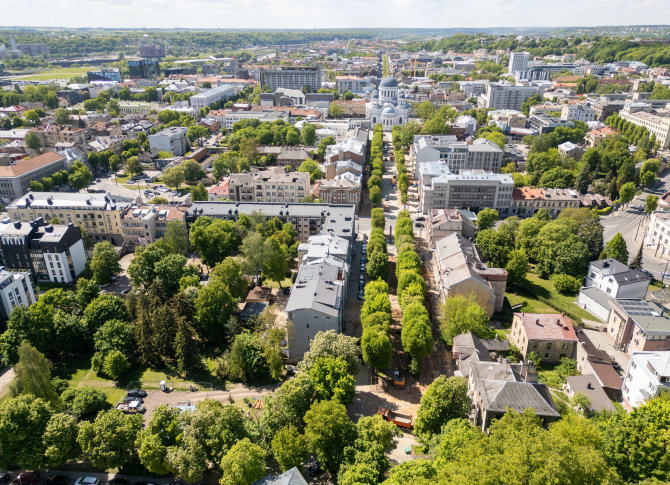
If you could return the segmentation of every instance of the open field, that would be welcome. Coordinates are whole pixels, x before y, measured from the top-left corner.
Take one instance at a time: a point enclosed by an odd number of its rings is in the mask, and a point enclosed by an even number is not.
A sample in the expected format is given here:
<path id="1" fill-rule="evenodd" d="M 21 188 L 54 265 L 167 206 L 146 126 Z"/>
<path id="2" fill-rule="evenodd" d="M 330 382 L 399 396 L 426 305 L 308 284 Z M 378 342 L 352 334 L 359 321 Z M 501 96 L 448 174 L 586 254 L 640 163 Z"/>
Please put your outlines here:
<path id="1" fill-rule="evenodd" d="M 94 67 L 68 67 L 66 68 L 62 68 L 47 70 L 42 72 L 26 75 L 20 75 L 13 77 L 13 79 L 29 81 L 37 81 L 55 79 L 70 79 L 77 76 L 86 75 L 86 72 L 95 69 Z"/>

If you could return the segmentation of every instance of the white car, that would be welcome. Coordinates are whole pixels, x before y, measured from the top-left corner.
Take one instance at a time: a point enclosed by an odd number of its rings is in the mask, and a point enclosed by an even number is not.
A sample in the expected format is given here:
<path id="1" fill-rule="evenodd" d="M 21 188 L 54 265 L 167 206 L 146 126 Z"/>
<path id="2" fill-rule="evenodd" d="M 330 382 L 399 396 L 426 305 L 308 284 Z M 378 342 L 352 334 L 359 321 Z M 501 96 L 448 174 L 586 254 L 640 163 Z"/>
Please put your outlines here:
<path id="1" fill-rule="evenodd" d="M 98 485 L 99 481 L 100 480 L 96 477 L 90 476 L 83 476 L 85 477 L 80 477 L 75 481 L 75 485 Z"/>

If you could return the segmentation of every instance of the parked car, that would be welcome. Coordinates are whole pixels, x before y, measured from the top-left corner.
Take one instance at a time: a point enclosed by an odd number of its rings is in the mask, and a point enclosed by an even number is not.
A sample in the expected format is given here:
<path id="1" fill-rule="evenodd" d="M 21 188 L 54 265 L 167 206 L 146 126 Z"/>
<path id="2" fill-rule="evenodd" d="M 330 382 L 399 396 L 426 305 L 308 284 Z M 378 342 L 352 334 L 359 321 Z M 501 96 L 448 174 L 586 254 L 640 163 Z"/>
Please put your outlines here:
<path id="1" fill-rule="evenodd" d="M 113 477 L 109 482 L 108 481 L 109 485 L 129 485 L 129 483 L 127 479 L 126 478 L 118 477 Z"/>
<path id="2" fill-rule="evenodd" d="M 3 483 L 8 483 L 11 481 L 12 477 L 9 473 L 3 472 L 1 472 L 0 475 L 0 483 L 5 484 Z"/>
<path id="3" fill-rule="evenodd" d="M 65 476 L 61 475 L 51 475 L 44 481 L 45 485 L 68 485 L 69 481 L 69 478 Z"/>
<path id="4" fill-rule="evenodd" d="M 360 282 L 363 283 L 365 279 L 364 275 L 361 274 L 359 280 L 360 278 Z"/>
<path id="5" fill-rule="evenodd" d="M 136 401 L 143 404 L 143 399 L 137 396 L 128 396 L 123 399 L 124 404 L 125 403 L 130 403 Z"/>
<path id="6" fill-rule="evenodd" d="M 18 474 L 12 481 L 12 484 L 17 485 L 29 485 L 34 484 L 38 482 L 40 478 L 40 473 L 36 471 L 27 471 Z"/>
<path id="7" fill-rule="evenodd" d="M 84 477 L 80 477 L 75 481 L 75 485 L 98 485 L 100 480 L 96 477 L 90 476 L 82 476 Z"/>
<path id="8" fill-rule="evenodd" d="M 127 392 L 128 396 L 144 398 L 147 397 L 147 392 L 144 390 L 132 389 Z"/>
<path id="9" fill-rule="evenodd" d="M 420 216 L 416 218 L 416 221 L 425 221 L 425 216 Z"/>
<path id="10" fill-rule="evenodd" d="M 359 292 L 358 297 L 359 300 L 363 300 L 364 298 L 364 291 L 362 288 Z"/>

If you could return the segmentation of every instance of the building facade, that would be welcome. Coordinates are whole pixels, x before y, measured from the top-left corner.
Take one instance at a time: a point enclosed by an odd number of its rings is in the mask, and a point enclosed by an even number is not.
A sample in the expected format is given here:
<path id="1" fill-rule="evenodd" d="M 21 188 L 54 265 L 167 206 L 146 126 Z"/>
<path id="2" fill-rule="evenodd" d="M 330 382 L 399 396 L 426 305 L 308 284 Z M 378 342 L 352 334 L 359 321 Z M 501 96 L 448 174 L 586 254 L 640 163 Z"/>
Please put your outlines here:
<path id="1" fill-rule="evenodd" d="M 496 83 L 491 83 L 487 85 L 487 90 L 483 97 L 484 107 L 491 109 L 520 110 L 522 105 L 528 98 L 537 94 L 542 96 L 544 88 L 535 86 L 521 86 L 507 85 Z"/>
<path id="2" fill-rule="evenodd" d="M 617 348 L 630 355 L 638 351 L 670 351 L 670 320 L 660 305 L 641 299 L 610 299 L 611 310 L 607 324 L 607 334 Z"/>
<path id="3" fill-rule="evenodd" d="M 378 89 L 374 92 L 370 101 L 366 105 L 366 118 L 370 119 L 372 125 L 381 124 L 384 131 L 391 131 L 394 126 L 398 126 L 406 124 L 409 120 L 410 114 L 410 106 L 406 99 L 403 91 L 399 91 L 398 83 L 395 77 L 388 76 L 381 79 Z"/>
<path id="4" fill-rule="evenodd" d="M 627 408 L 631 410 L 644 404 L 649 400 L 663 392 L 670 392 L 670 352 L 666 351 L 662 352 L 636 352 L 632 355 L 628 365 L 624 379 L 622 390 L 623 397 Z"/>
<path id="5" fill-rule="evenodd" d="M 270 88 L 273 93 L 277 88 L 299 89 L 308 88 L 309 91 L 314 92 L 321 88 L 321 70 L 319 66 L 307 66 L 303 67 L 282 67 L 274 69 L 261 69 L 261 84 Z"/>
<path id="6" fill-rule="evenodd" d="M 510 343 L 519 348 L 524 359 L 528 359 L 528 354 L 532 352 L 539 354 L 543 362 L 559 362 L 563 358 L 573 358 L 578 340 L 571 319 L 561 314 L 514 313 L 511 333 L 509 337 Z"/>
<path id="7" fill-rule="evenodd" d="M 216 102 L 224 101 L 229 99 L 235 95 L 237 91 L 232 85 L 221 85 L 201 92 L 190 97 L 190 103 L 193 108 L 203 108 L 211 105 Z"/>
<path id="8" fill-rule="evenodd" d="M 171 152 L 175 156 L 181 156 L 185 154 L 187 150 L 187 137 L 186 139 L 187 128 L 183 127 L 170 127 L 148 136 L 149 144 L 151 149 L 157 149 L 161 151 Z"/>
<path id="9" fill-rule="evenodd" d="M 20 197 L 27 193 L 30 189 L 30 181 L 38 181 L 45 177 L 48 177 L 59 171 L 67 169 L 68 165 L 65 157 L 55 152 L 48 152 L 32 158 L 23 159 L 9 166 L 0 166 L 0 196 L 5 203 Z"/>
<path id="10" fill-rule="evenodd" d="M 176 221 L 185 223 L 185 210 L 181 208 L 168 205 L 145 205 L 141 206 L 133 206 L 123 213 L 121 217 L 121 227 L 123 239 L 123 247 L 125 252 L 133 252 L 139 247 L 145 247 L 163 238 L 167 229 L 168 224 L 172 221 Z"/>
<path id="11" fill-rule="evenodd" d="M 457 174 L 465 170 L 482 170 L 493 173 L 499 173 L 503 162 L 504 152 L 495 144 L 483 138 L 478 139 L 471 143 L 459 141 L 452 135 L 416 135 L 410 148 L 409 161 L 415 164 L 415 177 L 419 177 L 419 165 L 423 162 L 434 162 L 438 161 L 447 166 L 451 173 Z"/>
<path id="12" fill-rule="evenodd" d="M 33 303 L 37 301 L 35 289 L 29 272 L 13 272 L 9 271 L 3 267 L 0 267 L 0 320 L 3 324 L 9 317 L 13 309 L 18 306 L 28 307 Z"/>
<path id="13" fill-rule="evenodd" d="M 544 209 L 553 217 L 557 217 L 562 210 L 568 208 L 578 208 L 580 204 L 579 194 L 575 191 L 570 189 L 548 189 L 525 187 L 513 188 L 510 214 L 522 217 L 532 217 L 539 209 Z"/>

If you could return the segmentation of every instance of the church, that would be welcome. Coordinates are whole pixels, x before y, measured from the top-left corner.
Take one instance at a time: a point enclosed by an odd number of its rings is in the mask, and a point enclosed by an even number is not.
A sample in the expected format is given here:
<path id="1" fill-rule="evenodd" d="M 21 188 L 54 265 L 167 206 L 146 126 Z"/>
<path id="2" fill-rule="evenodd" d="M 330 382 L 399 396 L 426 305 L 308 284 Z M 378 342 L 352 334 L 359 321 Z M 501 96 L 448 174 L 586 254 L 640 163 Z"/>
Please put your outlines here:
<path id="1" fill-rule="evenodd" d="M 366 117 L 371 120 L 372 125 L 381 124 L 384 131 L 391 131 L 394 125 L 404 125 L 409 120 L 410 108 L 403 91 L 399 91 L 398 83 L 394 76 L 387 76 L 382 79 L 377 90 L 375 90 L 370 101 L 366 105 Z"/>

